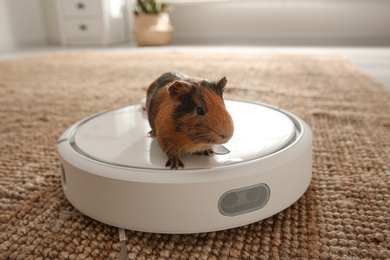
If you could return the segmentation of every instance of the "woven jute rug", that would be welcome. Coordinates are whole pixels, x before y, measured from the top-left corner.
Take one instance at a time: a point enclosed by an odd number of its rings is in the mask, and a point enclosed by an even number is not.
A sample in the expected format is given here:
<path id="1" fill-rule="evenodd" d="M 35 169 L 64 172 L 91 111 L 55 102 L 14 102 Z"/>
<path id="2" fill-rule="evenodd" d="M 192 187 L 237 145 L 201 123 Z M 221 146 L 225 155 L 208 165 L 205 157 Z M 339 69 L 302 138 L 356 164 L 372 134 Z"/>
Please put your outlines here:
<path id="1" fill-rule="evenodd" d="M 313 129 L 313 179 L 307 191 L 294 205 L 269 218 L 246 226 L 223 231 L 197 234 L 176 235 L 144 233 L 126 230 L 125 250 L 129 259 L 386 259 L 390 259 L 390 92 L 358 69 L 346 59 L 339 56 L 226 54 L 144 50 L 140 52 L 102 52 L 72 51 L 0 62 L 0 259 L 119 259 L 121 248 L 117 228 L 101 223 L 83 215 L 71 214 L 76 211 L 66 199 L 62 191 L 56 141 L 68 127 L 83 118 L 92 114 L 138 101 L 145 96 L 146 87 L 165 71 L 178 70 L 191 75 L 212 79 L 227 77 L 229 83 L 224 97 L 266 103 L 283 108 L 301 117 Z"/>

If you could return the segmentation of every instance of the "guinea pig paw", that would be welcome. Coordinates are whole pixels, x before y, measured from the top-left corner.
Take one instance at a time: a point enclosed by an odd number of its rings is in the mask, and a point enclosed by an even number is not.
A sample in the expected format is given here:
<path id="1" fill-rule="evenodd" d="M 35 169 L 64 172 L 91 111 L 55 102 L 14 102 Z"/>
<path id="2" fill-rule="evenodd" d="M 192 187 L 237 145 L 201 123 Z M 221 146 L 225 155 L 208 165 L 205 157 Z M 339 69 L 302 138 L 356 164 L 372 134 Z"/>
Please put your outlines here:
<path id="1" fill-rule="evenodd" d="M 176 171 L 179 167 L 184 168 L 184 166 L 183 162 L 179 159 L 175 157 L 172 157 L 168 159 L 165 165 L 166 167 L 170 167 L 172 169 L 176 169 Z"/>

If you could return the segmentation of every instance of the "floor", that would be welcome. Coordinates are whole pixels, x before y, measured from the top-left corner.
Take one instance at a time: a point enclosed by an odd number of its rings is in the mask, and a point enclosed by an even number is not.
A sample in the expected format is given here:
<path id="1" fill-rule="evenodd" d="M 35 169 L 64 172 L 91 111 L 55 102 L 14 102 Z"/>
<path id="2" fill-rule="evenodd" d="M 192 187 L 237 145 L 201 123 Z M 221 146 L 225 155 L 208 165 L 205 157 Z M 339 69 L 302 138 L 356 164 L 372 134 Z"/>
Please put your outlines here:
<path id="1" fill-rule="evenodd" d="M 86 50 L 95 50 L 118 52 L 116 51 L 142 51 L 149 52 L 165 50 L 184 51 L 213 52 L 233 52 L 250 54 L 254 53 L 258 54 L 265 53 L 292 54 L 334 54 L 343 55 L 349 59 L 366 73 L 388 88 L 390 91 L 390 47 L 314 47 L 296 46 L 292 47 L 262 46 L 197 46 L 184 45 L 178 46 L 173 45 L 164 47 L 145 47 L 139 48 L 133 45 L 123 45 L 105 48 L 91 47 Z M 70 50 L 80 50 L 81 48 L 74 47 L 70 48 L 65 48 L 57 46 L 42 46 L 38 47 L 24 48 L 7 51 L 0 51 L 0 60 L 12 59 L 51 53 L 62 52 Z M 87 48 L 82 48 L 84 51 Z"/>

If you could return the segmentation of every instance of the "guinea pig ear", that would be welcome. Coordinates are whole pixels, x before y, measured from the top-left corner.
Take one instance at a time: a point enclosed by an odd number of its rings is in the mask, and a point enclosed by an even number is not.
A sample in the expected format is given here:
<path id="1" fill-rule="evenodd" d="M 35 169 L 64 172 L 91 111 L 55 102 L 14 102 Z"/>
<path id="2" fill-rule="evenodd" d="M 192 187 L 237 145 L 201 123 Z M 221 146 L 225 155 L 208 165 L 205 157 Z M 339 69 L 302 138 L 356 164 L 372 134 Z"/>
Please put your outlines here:
<path id="1" fill-rule="evenodd" d="M 217 85 L 221 92 L 222 93 L 224 92 L 226 84 L 227 84 L 227 80 L 226 77 L 224 77 L 218 81 Z"/>
<path id="2" fill-rule="evenodd" d="M 180 81 L 175 81 L 172 85 L 168 87 L 168 90 L 169 94 L 173 101 L 181 102 L 181 97 L 188 92 L 191 86 L 188 82 Z"/>

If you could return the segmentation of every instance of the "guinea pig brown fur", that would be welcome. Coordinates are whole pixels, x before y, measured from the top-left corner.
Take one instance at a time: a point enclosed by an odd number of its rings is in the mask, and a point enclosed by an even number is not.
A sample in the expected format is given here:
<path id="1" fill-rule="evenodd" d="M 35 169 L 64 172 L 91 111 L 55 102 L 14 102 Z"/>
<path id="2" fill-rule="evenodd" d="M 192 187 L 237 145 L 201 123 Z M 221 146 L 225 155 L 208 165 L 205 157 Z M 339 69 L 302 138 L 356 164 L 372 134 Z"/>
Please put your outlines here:
<path id="1" fill-rule="evenodd" d="M 190 154 L 194 153 L 207 154 L 213 153 L 212 147 L 213 145 L 226 143 L 232 137 L 234 130 L 234 126 L 233 121 L 225 106 L 223 95 L 227 81 L 225 77 L 214 83 L 204 79 L 191 78 L 179 72 L 167 72 L 161 76 L 150 85 L 147 91 L 146 107 L 149 123 L 152 129 L 149 133 L 151 137 L 156 137 L 161 149 L 169 156 L 165 166 L 174 169 L 183 168 L 185 164 L 179 159 L 185 154 Z"/>

